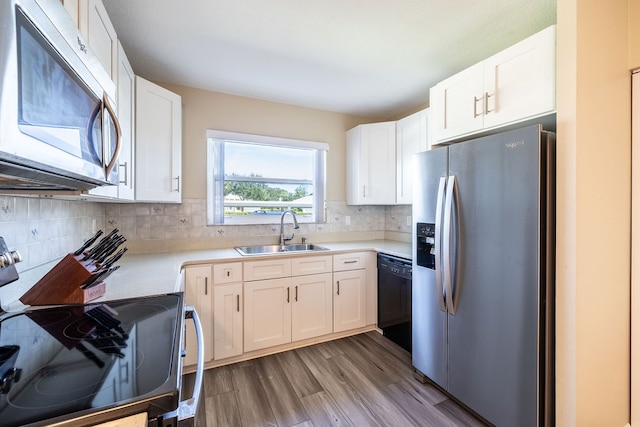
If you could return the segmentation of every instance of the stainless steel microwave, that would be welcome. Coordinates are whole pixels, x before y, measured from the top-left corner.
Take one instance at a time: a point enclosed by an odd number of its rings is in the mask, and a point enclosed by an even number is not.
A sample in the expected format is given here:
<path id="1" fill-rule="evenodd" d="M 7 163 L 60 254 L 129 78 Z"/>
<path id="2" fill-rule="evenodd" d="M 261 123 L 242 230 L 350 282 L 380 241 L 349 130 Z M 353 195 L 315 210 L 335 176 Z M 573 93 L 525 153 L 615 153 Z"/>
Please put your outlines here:
<path id="1" fill-rule="evenodd" d="M 2 0 L 0 4 L 0 116 L 0 190 L 85 190 L 104 185 L 115 185 L 118 181 L 116 164 L 120 148 L 120 130 L 115 110 L 115 86 L 95 55 L 91 51 L 65 9 L 59 0 Z"/>

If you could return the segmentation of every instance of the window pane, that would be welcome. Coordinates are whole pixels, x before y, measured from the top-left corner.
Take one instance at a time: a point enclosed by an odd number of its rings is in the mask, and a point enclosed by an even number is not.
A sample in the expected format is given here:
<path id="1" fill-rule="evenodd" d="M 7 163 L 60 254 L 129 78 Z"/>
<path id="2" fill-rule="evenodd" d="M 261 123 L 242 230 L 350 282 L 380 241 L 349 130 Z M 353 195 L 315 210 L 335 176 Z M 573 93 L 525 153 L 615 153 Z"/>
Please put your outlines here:
<path id="1" fill-rule="evenodd" d="M 277 146 L 266 143 L 240 142 L 233 140 L 209 138 L 208 160 L 209 168 L 208 217 L 209 224 L 267 224 L 278 223 L 283 210 L 291 209 L 295 212 L 300 222 L 324 222 L 325 150 L 297 145 L 287 146 L 285 139 L 278 140 Z"/>
<path id="2" fill-rule="evenodd" d="M 313 161 L 313 150 L 289 148 L 253 144 L 226 142 L 225 147 L 225 176 L 235 175 L 240 176 L 254 176 L 274 178 L 294 178 L 298 180 L 312 180 L 314 168 Z"/>

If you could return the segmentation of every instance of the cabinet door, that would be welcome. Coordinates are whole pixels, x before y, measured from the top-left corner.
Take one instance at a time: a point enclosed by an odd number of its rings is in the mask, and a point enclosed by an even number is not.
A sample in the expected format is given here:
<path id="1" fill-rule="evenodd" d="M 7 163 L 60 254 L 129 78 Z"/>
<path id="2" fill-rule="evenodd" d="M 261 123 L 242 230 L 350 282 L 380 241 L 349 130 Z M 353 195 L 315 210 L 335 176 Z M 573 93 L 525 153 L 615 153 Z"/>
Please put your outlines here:
<path id="1" fill-rule="evenodd" d="M 291 342 L 291 277 L 248 282 L 244 282 L 244 350 L 246 352 Z"/>
<path id="2" fill-rule="evenodd" d="M 213 312 L 214 334 L 214 359 L 217 360 L 224 358 L 242 354 L 243 350 L 243 324 L 242 301 L 242 283 L 236 283 L 224 285 L 215 285 L 213 289 L 214 308 Z"/>
<path id="3" fill-rule="evenodd" d="M 79 27 L 80 31 L 87 41 L 91 49 L 98 58 L 107 73 L 117 85 L 117 68 L 116 64 L 117 50 L 117 34 L 113 26 L 101 0 L 81 0 L 79 4 Z"/>
<path id="4" fill-rule="evenodd" d="M 213 339 L 214 341 L 213 326 L 212 295 L 211 266 L 209 265 L 189 267 L 185 269 L 185 304 L 195 308 L 201 321 L 204 338 L 204 357 L 205 361 L 210 361 L 213 357 Z M 197 363 L 197 343 L 194 326 L 191 322 L 186 322 L 186 350 L 185 365 L 192 365 Z"/>
<path id="5" fill-rule="evenodd" d="M 412 204 L 413 158 L 414 154 L 428 149 L 428 124 L 429 110 L 425 109 L 402 119 L 396 123 L 396 204 Z"/>
<path id="6" fill-rule="evenodd" d="M 485 108 L 484 127 L 488 128 L 522 120 L 539 115 L 547 114 L 555 110 L 555 26 L 552 26 L 506 49 L 484 61 L 484 74 Z"/>
<path id="7" fill-rule="evenodd" d="M 366 270 L 362 269 L 360 270 L 355 270 L 335 272 L 333 276 L 334 288 L 334 332 L 338 332 L 366 326 Z"/>
<path id="8" fill-rule="evenodd" d="M 333 311 L 332 288 L 332 273 L 324 273 L 312 275 L 293 277 L 292 280 L 293 296 L 292 313 L 292 340 L 295 341 L 314 337 L 331 333 L 333 330 Z"/>
<path id="9" fill-rule="evenodd" d="M 79 0 L 61 0 L 65 8 L 71 17 L 77 28 L 79 28 Z"/>
<path id="10" fill-rule="evenodd" d="M 478 63 L 439 83 L 430 90 L 430 107 L 435 135 L 437 141 L 479 130 L 483 127 L 484 98 L 483 85 L 483 63 Z"/>
<path id="11" fill-rule="evenodd" d="M 357 205 L 362 204 L 395 204 L 395 122 L 384 122 L 360 125 L 347 132 L 347 204 Z"/>
<path id="12" fill-rule="evenodd" d="M 137 76 L 136 77 L 136 143 L 135 147 L 136 165 L 136 180 L 135 184 L 136 200 L 141 201 L 170 202 L 181 203 L 181 157 L 182 135 L 181 98 L 180 96 Z"/>
<path id="13" fill-rule="evenodd" d="M 134 200 L 135 164 L 135 137 L 134 133 L 135 115 L 135 75 L 127 57 L 120 43 L 118 41 L 117 66 L 117 93 L 118 117 L 122 132 L 121 141 L 121 149 L 119 157 L 119 175 L 118 198 L 125 200 Z"/>

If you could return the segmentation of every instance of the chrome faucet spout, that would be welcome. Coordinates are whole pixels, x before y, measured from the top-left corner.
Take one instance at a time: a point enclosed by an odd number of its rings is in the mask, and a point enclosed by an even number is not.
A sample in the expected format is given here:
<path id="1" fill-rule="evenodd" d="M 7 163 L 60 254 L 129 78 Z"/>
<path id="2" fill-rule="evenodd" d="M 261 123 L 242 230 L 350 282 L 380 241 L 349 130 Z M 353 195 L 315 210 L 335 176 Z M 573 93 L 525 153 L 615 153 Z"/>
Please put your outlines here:
<path id="1" fill-rule="evenodd" d="M 293 232 L 289 237 L 285 237 L 284 232 L 284 218 L 287 213 L 290 213 L 293 219 L 294 225 L 294 229 L 299 229 L 299 225 L 294 210 L 287 210 L 282 213 L 280 223 L 280 244 L 283 248 L 287 241 L 293 240 L 294 234 Z"/>

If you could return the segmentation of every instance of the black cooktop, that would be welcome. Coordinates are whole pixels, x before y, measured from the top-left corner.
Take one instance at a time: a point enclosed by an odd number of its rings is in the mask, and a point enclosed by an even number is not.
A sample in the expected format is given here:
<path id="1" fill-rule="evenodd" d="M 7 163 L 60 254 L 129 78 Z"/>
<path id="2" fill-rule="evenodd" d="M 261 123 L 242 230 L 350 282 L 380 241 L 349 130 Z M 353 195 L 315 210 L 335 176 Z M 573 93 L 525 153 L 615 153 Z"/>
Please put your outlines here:
<path id="1" fill-rule="evenodd" d="M 104 420 L 146 411 L 155 416 L 175 409 L 178 405 L 180 381 L 179 362 L 181 348 L 180 337 L 184 313 L 182 293 L 138 298 L 95 304 L 60 306 L 32 310 L 6 316 L 0 322 L 0 426 L 13 426 L 74 420 L 91 421 Z"/>

